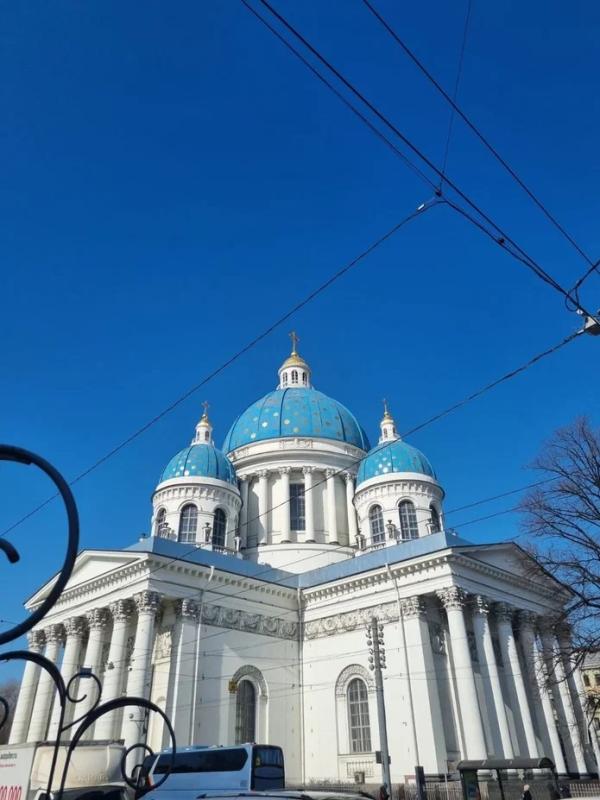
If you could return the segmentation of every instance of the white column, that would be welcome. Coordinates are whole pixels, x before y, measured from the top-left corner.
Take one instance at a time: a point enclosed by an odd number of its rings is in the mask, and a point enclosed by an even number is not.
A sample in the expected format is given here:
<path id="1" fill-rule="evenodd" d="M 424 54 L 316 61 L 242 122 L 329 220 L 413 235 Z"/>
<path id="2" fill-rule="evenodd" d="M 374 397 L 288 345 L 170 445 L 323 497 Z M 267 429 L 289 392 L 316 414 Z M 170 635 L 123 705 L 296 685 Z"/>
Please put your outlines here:
<path id="1" fill-rule="evenodd" d="M 85 613 L 89 632 L 88 642 L 83 660 L 83 666 L 90 669 L 95 676 L 100 678 L 102 653 L 106 631 L 110 621 L 108 610 L 104 608 L 99 608 Z M 81 678 L 79 682 L 79 696 L 86 696 L 74 709 L 74 718 L 79 718 L 89 711 L 97 697 L 97 688 L 95 683 L 90 679 Z M 92 739 L 92 729 L 88 729 L 83 738 Z"/>
<path id="2" fill-rule="evenodd" d="M 559 738 L 554 712 L 547 685 L 547 673 L 536 642 L 535 624 L 536 618 L 534 614 L 527 612 L 519 612 L 519 636 L 524 656 L 526 668 L 530 683 L 535 685 L 534 693 L 535 699 L 539 698 L 539 706 L 536 702 L 537 716 L 546 752 L 553 759 L 558 774 L 566 774 L 567 770 Z"/>
<path id="3" fill-rule="evenodd" d="M 66 637 L 63 658 L 60 671 L 66 687 L 71 679 L 79 670 L 86 627 L 85 617 L 78 616 L 67 619 L 64 624 Z M 48 732 L 48 740 L 55 740 L 61 735 L 59 729 L 61 710 L 58 694 L 55 699 Z M 63 724 L 69 722 L 76 707 L 67 699 Z M 77 697 L 77 686 L 73 684 L 70 691 L 72 696 Z M 67 741 L 70 737 L 70 730 L 62 733 L 62 738 Z"/>
<path id="4" fill-rule="evenodd" d="M 314 500 L 314 496 L 313 467 L 303 467 L 304 481 L 305 517 L 305 533 L 304 542 L 313 542 L 315 538 Z"/>
<path id="5" fill-rule="evenodd" d="M 11 728 L 9 744 L 20 743 L 27 741 L 28 728 L 30 724 L 36 689 L 38 685 L 41 668 L 28 660 L 25 667 Z M 45 643 L 45 636 L 43 630 L 33 630 L 27 634 L 29 649 L 32 653 L 41 654 Z"/>
<path id="6" fill-rule="evenodd" d="M 250 475 L 245 475 L 240 477 L 240 481 L 242 505 L 240 512 L 240 517 L 239 534 L 241 538 L 241 547 L 248 547 L 248 509 L 249 483 L 251 479 Z"/>
<path id="7" fill-rule="evenodd" d="M 542 633 L 542 640 L 544 656 L 550 675 L 552 686 L 552 692 L 558 716 L 561 733 L 567 756 L 567 760 L 569 769 L 582 775 L 587 773 L 584 753 L 563 664 L 559 645 L 551 630 L 545 629 Z"/>
<path id="8" fill-rule="evenodd" d="M 149 698 L 151 674 L 151 665 L 155 628 L 155 619 L 160 603 L 160 595 L 153 591 L 143 591 L 133 596 L 138 614 L 134 645 L 126 689 L 127 696 Z M 144 709 L 132 706 L 124 710 L 122 736 L 126 749 L 139 742 L 144 742 L 143 724 L 147 714 Z M 133 751 L 128 761 L 128 765 L 137 763 L 140 756 L 140 751 Z"/>
<path id="9" fill-rule="evenodd" d="M 328 469 L 326 473 L 327 501 L 327 539 L 328 543 L 337 544 L 338 542 L 337 520 L 335 490 L 335 480 L 336 470 Z"/>
<path id="10" fill-rule="evenodd" d="M 290 542 L 290 467 L 284 467 L 279 469 L 282 490 L 281 495 L 281 504 L 278 510 L 281 523 L 280 527 L 281 535 L 280 542 Z"/>
<path id="11" fill-rule="evenodd" d="M 462 725 L 463 738 L 467 752 L 462 756 L 473 761 L 487 758 L 485 739 L 479 706 L 463 610 L 466 600 L 466 595 L 459 587 L 453 586 L 437 592 L 446 610 L 448 622 L 452 661 L 458 695 L 459 709 Z"/>
<path id="12" fill-rule="evenodd" d="M 113 625 L 106 668 L 103 681 L 102 698 L 103 703 L 113 700 L 122 695 L 127 654 L 127 639 L 133 614 L 133 604 L 128 600 L 120 600 L 111 604 L 109 608 L 113 621 Z M 118 711 L 102 715 L 96 722 L 94 733 L 95 738 L 99 740 L 108 740 L 119 737 L 118 723 L 122 714 Z"/>
<path id="13" fill-rule="evenodd" d="M 473 622 L 478 657 L 488 705 L 488 714 L 496 720 L 502 748 L 502 758 L 509 759 L 514 758 L 514 751 L 510 736 L 510 732 L 503 697 L 502 690 L 489 622 L 489 602 L 485 597 L 477 596 L 474 603 Z"/>
<path id="14" fill-rule="evenodd" d="M 269 518 L 268 505 L 268 470 L 260 470 L 258 473 L 258 509 L 257 530 L 258 528 L 257 544 L 268 544 L 268 522 Z"/>
<path id="15" fill-rule="evenodd" d="M 571 628 L 566 622 L 560 629 L 558 635 L 560 649 L 563 656 L 563 663 L 566 670 L 567 685 L 572 702 L 579 735 L 586 765 L 586 772 L 597 772 L 595 753 L 589 739 L 589 733 L 587 715 L 585 709 L 585 691 L 581 685 L 579 668 L 574 658 L 574 652 L 571 637 Z"/>
<path id="16" fill-rule="evenodd" d="M 177 600 L 175 605 L 176 621 L 172 645 L 169 680 L 171 687 L 171 700 L 172 706 L 166 710 L 175 731 L 177 746 L 182 747 L 193 745 L 191 727 L 193 718 L 194 686 L 195 681 L 194 670 L 196 659 L 197 636 L 199 621 L 199 608 L 197 603 L 190 599 Z"/>
<path id="17" fill-rule="evenodd" d="M 497 603 L 495 609 L 500 647 L 505 668 L 505 673 L 511 699 L 510 705 L 515 718 L 520 717 L 522 724 L 527 748 L 527 755 L 531 758 L 537 758 L 539 754 L 531 712 L 528 694 L 525 687 L 515 638 L 512 625 L 514 610 L 505 603 Z M 526 754 L 520 753 L 524 757 Z"/>
<path id="18" fill-rule="evenodd" d="M 344 474 L 346 493 L 346 504 L 347 508 L 349 545 L 353 547 L 356 543 L 358 531 L 356 512 L 353 502 L 354 492 L 354 475 L 349 472 L 345 472 Z"/>
<path id="19" fill-rule="evenodd" d="M 426 773 L 445 773 L 447 769 L 447 751 L 445 739 L 442 713 L 437 682 L 437 678 L 424 599 L 420 596 L 413 596 L 401 602 L 402 619 L 398 623 L 404 626 L 405 642 L 408 658 L 409 672 L 407 689 L 410 693 L 411 717 L 411 726 L 414 726 L 414 754 L 415 762 L 424 766 Z"/>
<path id="20" fill-rule="evenodd" d="M 35 742 L 45 740 L 49 722 L 49 716 L 55 693 L 55 683 L 45 670 L 41 670 L 37 692 L 35 698 L 31 722 L 27 741 Z M 64 641 L 64 627 L 60 624 L 55 624 L 47 627 L 44 631 L 46 643 L 45 657 L 57 665 L 59 658 L 60 648 Z"/>

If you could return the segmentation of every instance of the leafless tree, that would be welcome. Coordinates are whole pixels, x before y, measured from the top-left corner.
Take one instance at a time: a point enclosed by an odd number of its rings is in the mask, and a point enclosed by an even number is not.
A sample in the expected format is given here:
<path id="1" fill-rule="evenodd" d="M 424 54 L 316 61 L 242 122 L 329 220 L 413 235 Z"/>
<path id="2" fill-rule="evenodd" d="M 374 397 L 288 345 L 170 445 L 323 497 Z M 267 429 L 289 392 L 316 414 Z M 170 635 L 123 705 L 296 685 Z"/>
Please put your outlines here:
<path id="1" fill-rule="evenodd" d="M 9 716 L 2 728 L 0 728 L 0 745 L 7 744 L 11 726 L 19 691 L 19 682 L 16 680 L 9 680 L 0 685 L 0 697 L 3 697 L 8 704 L 9 708 Z M 0 720 L 2 716 L 3 711 L 0 707 Z"/>

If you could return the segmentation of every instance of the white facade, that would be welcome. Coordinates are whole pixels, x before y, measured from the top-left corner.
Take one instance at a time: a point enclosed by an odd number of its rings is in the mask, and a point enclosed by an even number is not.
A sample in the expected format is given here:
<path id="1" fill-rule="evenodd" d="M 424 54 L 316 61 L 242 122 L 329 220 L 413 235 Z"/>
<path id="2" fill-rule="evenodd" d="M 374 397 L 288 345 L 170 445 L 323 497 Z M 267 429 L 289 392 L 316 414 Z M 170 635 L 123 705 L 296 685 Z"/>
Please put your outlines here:
<path id="1" fill-rule="evenodd" d="M 50 616 L 30 635 L 30 646 L 56 662 L 67 680 L 81 665 L 91 667 L 103 683 L 103 701 L 126 694 L 147 696 L 167 712 L 174 725 L 178 745 L 226 743 L 249 739 L 283 746 L 289 784 L 326 780 L 352 783 L 357 773 L 367 783 L 381 782 L 375 752 L 380 749 L 374 682 L 369 668 L 365 629 L 373 615 L 383 623 L 387 663 L 384 686 L 393 782 L 408 780 L 419 763 L 429 775 L 443 775 L 463 758 L 550 756 L 560 772 L 595 772 L 574 682 L 565 681 L 548 695 L 542 681 L 543 664 L 557 646 L 543 623 L 567 600 L 564 589 L 550 579 L 533 584 L 527 573 L 527 556 L 513 544 L 471 546 L 443 528 L 443 489 L 423 455 L 401 442 L 386 407 L 380 441 L 367 457 L 361 431 L 344 408 L 312 389 L 310 369 L 295 349 L 279 371 L 280 387 L 239 418 L 228 435 L 229 461 L 212 446 L 212 430 L 205 411 L 192 444 L 171 461 L 153 495 L 151 537 L 121 551 L 82 551 L 69 584 Z M 14 742 L 50 738 L 56 727 L 55 701 L 47 681 L 27 664 L 10 739 Z M 128 745 L 145 738 L 154 749 L 167 745 L 161 719 L 145 717 L 134 709 L 97 720 L 94 738 L 123 738 Z M 27 604 L 36 608 L 49 589 L 45 585 Z"/>

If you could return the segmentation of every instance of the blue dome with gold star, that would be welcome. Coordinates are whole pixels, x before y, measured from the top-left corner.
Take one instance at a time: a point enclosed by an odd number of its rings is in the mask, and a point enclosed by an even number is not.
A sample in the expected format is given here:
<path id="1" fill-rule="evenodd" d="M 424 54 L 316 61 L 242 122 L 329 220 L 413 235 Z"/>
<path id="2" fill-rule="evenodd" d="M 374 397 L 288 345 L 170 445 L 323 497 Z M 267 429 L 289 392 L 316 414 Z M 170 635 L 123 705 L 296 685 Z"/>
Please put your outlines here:
<path id="1" fill-rule="evenodd" d="M 356 486 L 370 479 L 384 475 L 398 473 L 420 473 L 437 480 L 435 472 L 429 461 L 421 451 L 405 442 L 397 437 L 394 441 L 380 443 L 360 462 L 356 482 Z"/>
<path id="2" fill-rule="evenodd" d="M 269 393 L 254 403 L 235 420 L 226 437 L 223 446 L 223 451 L 228 453 L 242 446 L 261 441 L 287 437 L 304 437 L 328 439 L 347 443 L 366 451 L 370 448 L 367 436 L 355 417 L 344 405 L 309 386 L 294 388 L 280 388 Z"/>
<path id="3" fill-rule="evenodd" d="M 237 480 L 234 468 L 227 456 L 212 444 L 206 443 L 199 443 L 188 446 L 175 455 L 167 464 L 160 476 L 160 483 L 175 478 L 198 477 L 205 477 L 223 481 L 237 486 Z"/>

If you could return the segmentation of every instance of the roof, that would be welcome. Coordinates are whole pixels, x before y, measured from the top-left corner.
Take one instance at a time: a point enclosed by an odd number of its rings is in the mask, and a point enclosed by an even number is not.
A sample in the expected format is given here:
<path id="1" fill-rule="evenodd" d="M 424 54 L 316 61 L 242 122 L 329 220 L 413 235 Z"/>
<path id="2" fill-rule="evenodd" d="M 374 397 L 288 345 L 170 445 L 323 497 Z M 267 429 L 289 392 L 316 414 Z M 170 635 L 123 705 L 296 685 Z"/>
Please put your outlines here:
<path id="1" fill-rule="evenodd" d="M 289 437 L 304 437 L 328 439 L 345 442 L 366 451 L 370 448 L 368 437 L 354 415 L 345 406 L 313 388 L 300 387 L 274 390 L 250 405 L 236 420 L 231 427 L 223 444 L 223 450 L 228 453 L 239 447 L 259 441 Z"/>
<path id="2" fill-rule="evenodd" d="M 357 476 L 357 486 L 367 480 L 387 474 L 404 473 L 422 473 L 436 480 L 436 474 L 430 462 L 421 451 L 399 438 L 393 441 L 382 442 L 370 451 L 360 464 Z"/>
<path id="3" fill-rule="evenodd" d="M 227 456 L 213 445 L 205 443 L 198 443 L 187 447 L 178 452 L 168 463 L 161 474 L 159 483 L 175 478 L 186 477 L 207 477 L 224 481 L 237 487 L 237 480 L 234 468 Z"/>

